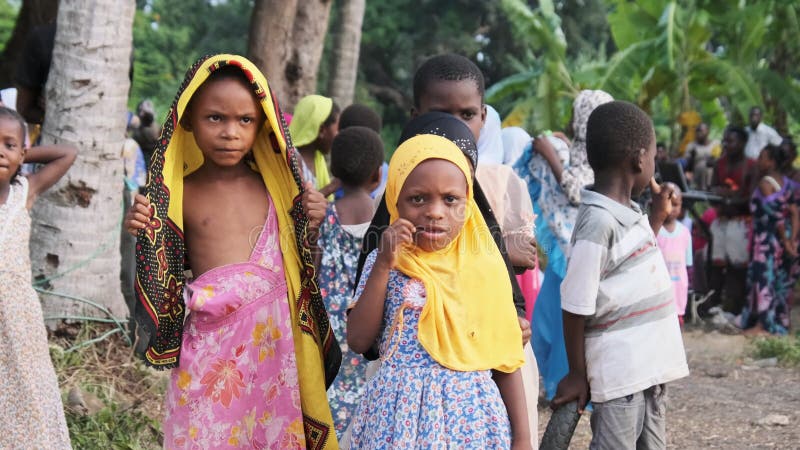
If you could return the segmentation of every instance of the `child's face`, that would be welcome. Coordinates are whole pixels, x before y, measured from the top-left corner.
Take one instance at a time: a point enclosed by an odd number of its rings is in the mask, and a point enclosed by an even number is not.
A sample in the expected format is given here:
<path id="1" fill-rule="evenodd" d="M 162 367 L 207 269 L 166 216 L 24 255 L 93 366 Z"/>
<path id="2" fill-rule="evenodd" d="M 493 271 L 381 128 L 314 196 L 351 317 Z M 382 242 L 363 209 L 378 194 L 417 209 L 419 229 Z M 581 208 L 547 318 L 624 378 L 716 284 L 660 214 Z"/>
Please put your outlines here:
<path id="1" fill-rule="evenodd" d="M 329 154 L 331 150 L 333 141 L 338 133 L 339 129 L 339 114 L 337 114 L 333 123 L 327 126 L 321 126 L 318 138 L 319 150 L 324 154 Z"/>
<path id="2" fill-rule="evenodd" d="M 682 196 L 679 190 L 673 194 L 671 201 L 672 205 L 672 209 L 669 215 L 668 219 L 671 221 L 677 220 L 681 216 L 682 212 Z"/>
<path id="3" fill-rule="evenodd" d="M 242 81 L 230 77 L 205 83 L 193 96 L 188 114 L 188 127 L 183 127 L 192 132 L 196 143 L 202 152 L 206 162 L 221 167 L 230 167 L 239 164 L 251 150 L 257 135 L 264 122 L 264 113 L 253 93 Z"/>
<path id="4" fill-rule="evenodd" d="M 7 182 L 11 180 L 16 174 L 24 159 L 25 151 L 23 137 L 23 131 L 18 121 L 10 118 L 2 118 L 0 121 L 0 140 L 2 144 L 0 147 L 0 181 Z"/>
<path id="5" fill-rule="evenodd" d="M 435 251 L 446 247 L 459 233 L 465 222 L 465 210 L 468 198 L 466 177 L 457 166 L 449 161 L 438 159 L 431 159 L 420 163 L 408 176 L 399 194 L 397 204 L 399 216 L 411 222 L 417 230 L 414 237 L 416 245 L 425 251 Z"/>
<path id="6" fill-rule="evenodd" d="M 651 131 L 651 139 L 648 148 L 639 154 L 640 161 L 639 162 L 640 171 L 636 175 L 634 179 L 633 194 L 634 197 L 638 197 L 648 185 L 654 175 L 655 171 L 656 144 L 654 131 Z"/>
<path id="7" fill-rule="evenodd" d="M 739 156 L 743 152 L 744 148 L 744 144 L 739 137 L 738 133 L 731 132 L 727 132 L 723 140 L 723 147 L 727 155 Z"/>
<path id="8" fill-rule="evenodd" d="M 774 160 L 770 159 L 769 152 L 764 148 L 760 153 L 757 162 L 760 173 L 765 174 L 771 171 L 775 168 Z"/>
<path id="9" fill-rule="evenodd" d="M 477 143 L 486 115 L 486 111 L 482 97 L 479 92 L 475 81 L 467 79 L 459 81 L 435 81 L 429 84 L 419 99 L 419 107 L 412 110 L 412 116 L 434 111 L 452 114 L 465 123 L 471 130 Z"/>

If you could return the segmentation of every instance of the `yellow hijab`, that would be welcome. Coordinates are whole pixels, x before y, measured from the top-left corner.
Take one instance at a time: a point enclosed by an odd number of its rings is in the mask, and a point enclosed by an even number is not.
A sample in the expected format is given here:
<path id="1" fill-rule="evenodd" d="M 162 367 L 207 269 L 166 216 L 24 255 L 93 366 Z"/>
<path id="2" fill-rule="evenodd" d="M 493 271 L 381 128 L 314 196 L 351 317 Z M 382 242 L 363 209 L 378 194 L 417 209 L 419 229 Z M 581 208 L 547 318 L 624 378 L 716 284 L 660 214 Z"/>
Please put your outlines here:
<path id="1" fill-rule="evenodd" d="M 469 196 L 465 210 L 466 220 L 458 236 L 444 249 L 434 252 L 427 252 L 413 246 L 403 251 L 398 259 L 397 269 L 410 277 L 421 280 L 426 288 L 427 300 L 420 317 L 418 335 L 421 344 L 436 361 L 448 368 L 460 371 L 472 371 L 494 369 L 511 373 L 524 364 L 521 332 L 514 307 L 507 299 L 511 297 L 511 285 L 500 253 L 472 196 L 472 175 L 466 158 L 458 147 L 448 139 L 432 135 L 418 135 L 404 142 L 395 152 L 390 163 L 386 191 L 386 202 L 392 223 L 399 218 L 397 206 L 398 197 L 406 179 L 416 166 L 427 159 L 442 159 L 453 163 L 462 171 L 467 181 Z"/>
<path id="2" fill-rule="evenodd" d="M 300 205 L 300 179 L 297 160 L 288 146 L 280 110 L 270 90 L 266 79 L 256 66 L 241 56 L 222 54 L 199 60 L 188 72 L 167 119 L 150 164 L 147 195 L 155 210 L 150 226 L 140 232 L 137 241 L 137 319 L 149 334 L 150 340 L 144 357 L 147 363 L 158 368 L 175 367 L 178 363 L 185 310 L 182 297 L 184 284 L 183 197 L 184 178 L 203 165 L 204 158 L 191 133 L 179 125 L 180 119 L 193 95 L 213 71 L 225 66 L 236 66 L 245 73 L 266 115 L 264 127 L 259 133 L 253 148 L 256 169 L 261 175 L 277 211 L 280 239 L 295 348 L 305 432 L 308 448 L 321 449 L 338 448 L 326 395 L 326 373 L 331 382 L 342 356 L 331 331 L 326 312 L 313 277 L 314 270 L 306 238 L 307 218 Z"/>
<path id="3" fill-rule="evenodd" d="M 289 128 L 293 143 L 297 147 L 302 147 L 311 144 L 318 138 L 321 126 L 330 115 L 333 108 L 333 99 L 318 95 L 309 95 L 302 98 L 295 107 L 293 116 Z M 316 180 L 316 188 L 321 189 L 329 184 L 331 180 L 326 161 L 323 154 L 317 149 L 314 160 L 314 168 Z"/>

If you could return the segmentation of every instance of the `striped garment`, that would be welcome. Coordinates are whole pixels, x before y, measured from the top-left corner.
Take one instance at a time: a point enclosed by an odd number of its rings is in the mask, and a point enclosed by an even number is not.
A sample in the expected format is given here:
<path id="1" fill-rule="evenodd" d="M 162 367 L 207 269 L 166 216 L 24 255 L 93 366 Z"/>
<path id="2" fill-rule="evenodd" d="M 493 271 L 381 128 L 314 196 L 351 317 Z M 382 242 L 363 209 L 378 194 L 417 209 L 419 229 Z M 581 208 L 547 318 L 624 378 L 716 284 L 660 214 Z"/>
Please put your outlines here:
<path id="1" fill-rule="evenodd" d="M 603 195 L 589 191 L 584 191 L 572 239 L 566 276 L 561 286 L 562 310 L 586 317 L 585 346 L 587 373 L 593 402 L 603 402 L 638 392 L 657 384 L 661 384 L 687 376 L 688 368 L 676 313 L 672 283 L 648 220 L 635 203 L 627 207 Z"/>

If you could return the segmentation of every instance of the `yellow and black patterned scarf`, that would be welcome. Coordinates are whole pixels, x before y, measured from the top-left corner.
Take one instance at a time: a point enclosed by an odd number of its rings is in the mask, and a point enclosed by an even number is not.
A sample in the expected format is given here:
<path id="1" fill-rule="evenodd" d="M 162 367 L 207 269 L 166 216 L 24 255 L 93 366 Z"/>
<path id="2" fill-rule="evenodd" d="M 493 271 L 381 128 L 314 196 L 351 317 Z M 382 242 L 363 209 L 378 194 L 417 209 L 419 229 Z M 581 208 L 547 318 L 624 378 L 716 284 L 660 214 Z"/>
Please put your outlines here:
<path id="1" fill-rule="evenodd" d="M 299 163 L 279 107 L 263 75 L 252 63 L 243 57 L 225 54 L 202 58 L 190 68 L 176 96 L 162 130 L 161 136 L 150 163 L 146 194 L 154 208 L 154 213 L 148 226 L 138 233 L 136 251 L 137 264 L 136 291 L 138 302 L 135 316 L 148 341 L 144 359 L 147 364 L 157 368 L 173 368 L 178 365 L 185 312 L 183 297 L 185 281 L 184 270 L 186 261 L 183 228 L 183 178 L 201 166 L 203 157 L 191 134 L 179 126 L 180 118 L 193 94 L 208 78 L 212 72 L 224 66 L 239 67 L 249 80 L 267 118 L 253 148 L 252 156 L 276 207 L 280 232 L 280 245 L 283 257 L 293 329 L 307 444 L 309 449 L 336 448 L 336 442 L 325 391 L 337 373 L 341 359 L 341 351 L 333 335 L 316 280 L 311 251 L 307 237 L 308 220 L 300 201 L 303 189 Z"/>

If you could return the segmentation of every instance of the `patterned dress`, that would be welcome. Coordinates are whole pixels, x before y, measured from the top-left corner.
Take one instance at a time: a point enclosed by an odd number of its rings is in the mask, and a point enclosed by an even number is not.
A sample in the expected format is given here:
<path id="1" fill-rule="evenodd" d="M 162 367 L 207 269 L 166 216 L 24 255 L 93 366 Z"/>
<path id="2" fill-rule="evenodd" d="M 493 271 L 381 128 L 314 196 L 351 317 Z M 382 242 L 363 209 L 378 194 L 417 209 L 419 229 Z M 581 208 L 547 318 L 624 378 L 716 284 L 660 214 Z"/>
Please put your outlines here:
<path id="1" fill-rule="evenodd" d="M 741 322 L 744 328 L 752 327 L 758 322 L 770 333 L 784 335 L 788 333 L 790 322 L 790 296 L 791 284 L 789 255 L 785 252 L 778 233 L 778 226 L 783 225 L 789 228 L 788 209 L 790 203 L 795 201 L 796 184 L 784 176 L 782 189 L 768 196 L 764 196 L 757 188 L 751 198 L 750 207 L 752 214 L 752 234 L 751 239 L 752 257 L 748 266 L 747 281 L 747 289 L 748 293 L 747 304 L 743 310 Z"/>
<path id="2" fill-rule="evenodd" d="M 349 350 L 346 341 L 345 329 L 347 316 L 347 309 L 352 301 L 355 285 L 357 264 L 363 235 L 354 235 L 345 230 L 339 220 L 334 204 L 332 202 L 327 209 L 326 216 L 320 228 L 319 246 L 323 251 L 318 275 L 320 289 L 329 314 L 331 326 L 341 347 L 343 357 L 339 372 L 334 382 L 328 390 L 328 397 L 337 435 L 341 438 L 359 402 L 366 379 L 366 361 L 359 355 Z"/>
<path id="3" fill-rule="evenodd" d="M 164 443 L 166 448 L 204 449 L 235 448 L 306 449 L 298 377 L 282 256 L 279 245 L 277 216 L 270 201 L 268 218 L 248 262 L 231 264 L 211 269 L 190 283 L 187 288 L 187 308 L 191 311 L 185 323 L 179 367 L 173 370 L 165 401 Z"/>
<path id="4" fill-rule="evenodd" d="M 70 449 L 71 445 L 56 375 L 50 357 L 40 300 L 31 286 L 31 271 L 29 255 L 30 217 L 26 208 L 28 185 L 26 177 L 18 177 L 13 181 L 6 204 L 0 205 L 0 342 L 0 404 L 2 408 L 0 415 L 3 431 L 0 435 L 0 448 L 7 449 L 35 448 L 48 449 Z"/>
<path id="5" fill-rule="evenodd" d="M 417 335 L 419 317 L 426 300 L 424 284 L 393 269 L 389 277 L 380 342 L 381 366 L 376 376 L 367 383 L 364 394 L 354 418 L 351 449 L 376 449 L 387 448 L 410 449 L 448 449 L 463 448 L 486 449 L 510 449 L 511 435 L 508 415 L 498 389 L 491 377 L 491 371 L 460 372 L 448 369 L 433 360 L 419 342 Z M 376 258 L 377 250 L 368 256 L 356 293 L 356 299 L 363 290 Z"/>

